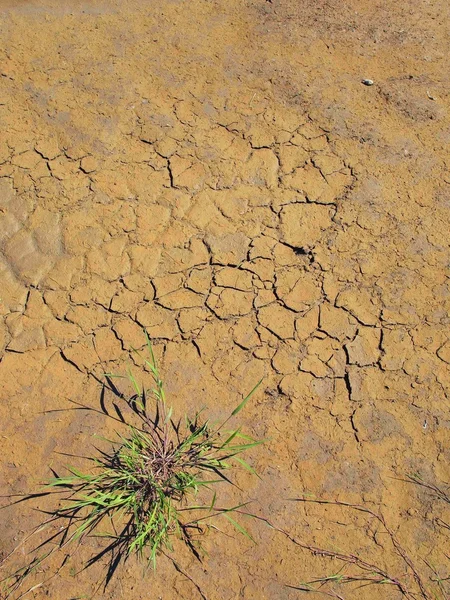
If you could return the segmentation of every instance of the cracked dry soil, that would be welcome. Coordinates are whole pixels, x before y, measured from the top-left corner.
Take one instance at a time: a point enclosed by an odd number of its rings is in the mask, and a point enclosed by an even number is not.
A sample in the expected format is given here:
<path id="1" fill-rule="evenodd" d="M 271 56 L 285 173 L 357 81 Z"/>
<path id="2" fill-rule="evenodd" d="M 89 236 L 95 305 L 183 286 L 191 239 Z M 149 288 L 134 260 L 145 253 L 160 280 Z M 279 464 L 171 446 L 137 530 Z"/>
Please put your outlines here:
<path id="1" fill-rule="evenodd" d="M 287 500 L 305 493 L 378 507 L 422 570 L 424 557 L 448 577 L 448 532 L 437 524 L 449 521 L 448 512 L 428 494 L 396 479 L 414 471 L 433 483 L 449 482 L 449 322 L 448 251 L 450 138 L 448 38 L 449 6 L 447 1 L 406 0 L 376 4 L 369 0 L 289 0 L 95 1 L 8 0 L 0 3 L 0 385 L 1 495 L 29 492 L 67 460 L 56 452 L 88 453 L 93 435 L 115 430 L 102 414 L 67 409 L 71 399 L 98 408 L 100 387 L 95 378 L 106 372 L 122 372 L 134 348 L 143 346 L 143 326 L 153 338 L 173 405 L 180 413 L 207 405 L 213 416 L 221 417 L 263 376 L 264 386 L 242 416 L 248 431 L 270 440 L 250 457 L 263 479 L 239 476 L 244 492 L 224 499 L 256 498 L 255 510 L 306 542 L 356 552 L 401 576 L 405 567 L 376 526 L 348 513 L 302 506 Z M 338 570 L 338 565 L 310 555 L 259 522 L 248 523 L 258 545 L 226 529 L 205 539 L 209 555 L 201 565 L 180 548 L 177 557 L 196 585 L 162 557 L 157 573 L 141 578 L 141 568 L 130 561 L 104 592 L 95 592 L 102 571 L 96 566 L 76 577 L 71 575 L 89 548 L 82 548 L 62 572 L 32 595 L 60 600 L 81 597 L 140 599 L 278 600 L 302 597 L 289 586 Z M 41 518 L 31 507 L 20 504 L 3 511 L 0 526 L 0 550 L 7 554 Z M 346 599 L 397 599 L 400 593 L 387 586 L 340 590 Z M 376 81 L 372 88 L 360 84 L 365 76 Z"/>

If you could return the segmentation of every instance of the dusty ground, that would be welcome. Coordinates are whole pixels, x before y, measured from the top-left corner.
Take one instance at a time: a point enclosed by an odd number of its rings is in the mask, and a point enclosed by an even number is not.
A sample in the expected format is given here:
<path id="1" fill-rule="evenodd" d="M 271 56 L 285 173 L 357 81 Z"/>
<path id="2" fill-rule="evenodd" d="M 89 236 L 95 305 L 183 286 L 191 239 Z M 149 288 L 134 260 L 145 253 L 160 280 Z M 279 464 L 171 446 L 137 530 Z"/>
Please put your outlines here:
<path id="1" fill-rule="evenodd" d="M 2 456 L 0 495 L 31 491 L 69 460 L 57 452 L 89 453 L 93 434 L 114 428 L 103 415 L 86 411 L 48 412 L 70 407 L 69 399 L 98 408 L 102 372 L 123 372 L 132 346 L 143 346 L 142 326 L 154 340 L 175 409 L 192 411 L 206 403 L 214 417 L 222 416 L 264 375 L 264 384 L 242 417 L 250 433 L 271 439 L 250 457 L 263 479 L 244 479 L 245 491 L 236 498 L 256 498 L 255 510 L 303 542 L 356 553 L 416 586 L 377 523 L 329 506 L 325 511 L 286 500 L 306 494 L 363 504 L 381 512 L 421 571 L 426 558 L 443 578 L 450 575 L 446 508 L 425 490 L 397 480 L 414 471 L 438 486 L 450 480 L 448 230 L 450 201 L 449 28 L 448 1 L 404 0 L 376 4 L 370 0 L 253 0 L 89 2 L 1 1 L 0 100 L 0 429 Z M 141 579 L 141 568 L 130 562 L 105 592 L 94 592 L 101 574 L 97 568 L 73 578 L 73 563 L 33 595 L 37 598 L 183 599 L 295 599 L 303 595 L 287 586 L 337 571 L 341 564 L 312 556 L 261 523 L 247 523 L 259 544 L 238 536 L 211 535 L 206 541 L 209 556 L 202 565 L 182 551 L 177 558 L 196 586 L 162 558 L 158 572 Z M 31 505 L 19 505 L 1 513 L 0 551 L 9 552 L 40 518 Z M 400 598 L 390 586 L 340 589 L 343 598 Z M 374 79 L 373 87 L 361 85 L 362 78 Z"/>

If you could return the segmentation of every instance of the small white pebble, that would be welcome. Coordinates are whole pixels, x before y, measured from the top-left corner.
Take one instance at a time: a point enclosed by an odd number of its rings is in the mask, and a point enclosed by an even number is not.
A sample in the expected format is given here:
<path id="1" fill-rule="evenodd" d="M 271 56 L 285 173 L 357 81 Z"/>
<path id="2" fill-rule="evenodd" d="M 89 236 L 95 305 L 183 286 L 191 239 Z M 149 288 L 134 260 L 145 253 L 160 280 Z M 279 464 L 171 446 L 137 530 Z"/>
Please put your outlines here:
<path id="1" fill-rule="evenodd" d="M 374 85 L 374 81 L 370 79 L 363 79 L 362 82 L 364 85 L 369 86 L 370 86 Z"/>

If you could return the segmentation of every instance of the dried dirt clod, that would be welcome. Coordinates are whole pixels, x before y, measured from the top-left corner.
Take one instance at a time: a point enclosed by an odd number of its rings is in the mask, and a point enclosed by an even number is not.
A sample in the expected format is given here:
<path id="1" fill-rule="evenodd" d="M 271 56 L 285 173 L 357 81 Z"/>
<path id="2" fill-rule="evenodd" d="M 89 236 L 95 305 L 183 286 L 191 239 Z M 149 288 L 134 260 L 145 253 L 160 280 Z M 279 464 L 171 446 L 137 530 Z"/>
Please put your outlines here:
<path id="1" fill-rule="evenodd" d="M 283 207 L 280 214 L 281 220 L 281 233 L 285 243 L 294 248 L 310 248 L 319 242 L 325 230 L 332 226 L 332 222 L 333 210 L 329 207 L 316 204 L 307 204 L 302 203 L 289 205 Z"/>
<path id="2" fill-rule="evenodd" d="M 271 332 L 281 339 L 293 339 L 295 335 L 295 324 L 296 316 L 294 312 L 290 311 L 279 304 L 272 304 L 259 309 L 257 314 L 258 322 L 265 327 Z"/>
<path id="3" fill-rule="evenodd" d="M 333 380 L 330 378 L 317 378 L 311 374 L 306 372 L 298 372 L 287 375 L 280 381 L 280 391 L 294 401 L 293 408 L 294 412 L 301 410 L 301 403 L 307 402 L 310 406 L 314 406 L 318 408 L 329 408 L 334 396 L 333 385 Z"/>
<path id="4" fill-rule="evenodd" d="M 189 274 L 186 283 L 186 287 L 197 293 L 207 294 L 211 286 L 212 272 L 209 267 L 202 267 L 198 268 L 194 268 Z"/>
<path id="5" fill-rule="evenodd" d="M 414 350 L 412 340 L 408 332 L 403 329 L 396 328 L 398 329 L 383 329 L 381 345 L 383 353 L 380 363 L 384 370 L 398 370 L 402 368 L 404 363 L 412 354 Z"/>
<path id="6" fill-rule="evenodd" d="M 87 306 L 75 306 L 67 311 L 66 316 L 67 321 L 74 323 L 80 327 L 85 333 L 89 333 L 93 331 L 98 327 L 108 325 L 111 320 L 111 315 L 99 306 L 94 304 Z"/>
<path id="7" fill-rule="evenodd" d="M 136 320 L 141 326 L 146 328 L 149 336 L 156 339 L 172 339 L 176 337 L 179 332 L 176 321 L 176 313 L 173 311 L 159 306 L 152 302 L 148 302 L 138 309 L 136 316 Z"/>
<path id="8" fill-rule="evenodd" d="M 299 312 L 305 311 L 317 303 L 318 303 L 322 295 L 321 285 L 312 273 L 306 271 L 302 271 L 297 268 L 289 268 L 276 273 L 275 289 L 277 297 L 281 300 L 284 305 L 292 310 Z"/>
<path id="9" fill-rule="evenodd" d="M 210 317 L 210 313 L 205 307 L 194 307 L 181 310 L 177 318 L 177 321 L 180 329 L 184 334 L 199 333 L 204 324 Z"/>
<path id="10" fill-rule="evenodd" d="M 332 337 L 343 341 L 345 338 L 352 339 L 356 333 L 357 327 L 357 322 L 349 313 L 326 302 L 320 305 L 319 328 Z"/>
<path id="11" fill-rule="evenodd" d="M 225 318 L 246 315 L 252 312 L 254 299 L 254 292 L 244 292 L 240 290 L 231 288 L 221 288 L 217 287 L 208 297 L 206 303 L 209 308 L 220 318 Z"/>
<path id="12" fill-rule="evenodd" d="M 314 333 L 315 333 L 319 326 L 319 308 L 320 307 L 316 306 L 304 314 L 298 317 L 295 322 L 295 338 L 300 341 L 303 341 L 310 337 Z"/>
<path id="13" fill-rule="evenodd" d="M 360 366 L 366 366 L 377 363 L 380 357 L 380 348 L 381 330 L 375 328 L 359 327 L 355 338 L 344 346 L 348 355 L 349 364 L 356 364 Z"/>
<path id="14" fill-rule="evenodd" d="M 112 328 L 116 335 L 120 340 L 124 350 L 129 351 L 135 348 L 138 349 L 144 345 L 145 340 L 142 339 L 142 326 L 138 325 L 135 321 L 129 318 L 121 318 L 123 319 L 117 320 L 113 323 Z"/>
<path id="15" fill-rule="evenodd" d="M 124 289 L 114 296 L 111 301 L 110 308 L 113 312 L 124 313 L 129 314 L 133 314 L 143 299 L 143 294 L 140 292 L 135 292 L 130 290 Z"/>
<path id="16" fill-rule="evenodd" d="M 54 259 L 44 254 L 38 250 L 32 236 L 28 231 L 21 229 L 6 242 L 5 249 L 5 255 L 22 281 L 27 284 L 36 286 L 51 269 Z"/>
<path id="17" fill-rule="evenodd" d="M 269 149 L 260 149 L 253 152 L 247 163 L 243 164 L 241 168 L 242 176 L 245 182 L 257 186 L 268 187 L 269 189 L 277 187 L 278 183 L 278 173 L 279 163 L 277 157 L 273 151 Z"/>
<path id="18" fill-rule="evenodd" d="M 217 270 L 214 276 L 214 279 L 217 286 L 232 288 L 243 291 L 250 291 L 253 289 L 252 274 L 249 272 L 241 269 L 227 268 Z"/>
<path id="19" fill-rule="evenodd" d="M 45 337 L 49 346 L 54 346 L 62 348 L 71 343 L 80 339 L 84 335 L 82 329 L 77 324 L 68 322 L 64 320 L 53 319 L 46 322 L 43 326 Z"/>
<path id="20" fill-rule="evenodd" d="M 22 353 L 33 350 L 41 349 L 46 347 L 46 342 L 44 333 L 42 327 L 34 325 L 32 321 L 27 323 L 23 331 L 16 337 L 10 341 L 7 347 L 8 350 L 14 352 Z"/>
<path id="21" fill-rule="evenodd" d="M 90 338 L 86 338 L 78 342 L 76 342 L 65 348 L 62 352 L 63 357 L 74 365 L 81 371 L 90 372 L 100 360 L 92 339 Z"/>
<path id="22" fill-rule="evenodd" d="M 205 301 L 205 295 L 196 293 L 188 289 L 179 289 L 179 290 L 166 294 L 156 299 L 157 303 L 172 310 L 176 310 L 184 308 L 200 307 L 204 305 Z"/>
<path id="23" fill-rule="evenodd" d="M 319 169 L 315 167 L 311 164 L 307 164 L 306 166 L 296 169 L 293 173 L 288 175 L 283 178 L 283 183 L 289 188 L 291 188 L 303 194 L 309 202 L 314 202 L 319 201 L 329 185 Z"/>
<path id="24" fill-rule="evenodd" d="M 349 288 L 339 293 L 336 302 L 336 307 L 341 307 L 347 310 L 364 325 L 374 326 L 379 323 L 380 311 L 377 300 L 366 290 L 355 288 Z"/>
<path id="25" fill-rule="evenodd" d="M 233 341 L 239 346 L 245 349 L 250 349 L 260 345 L 260 339 L 256 331 L 256 319 L 252 316 L 241 317 L 233 328 Z"/>
<path id="26" fill-rule="evenodd" d="M 211 251 L 213 264 L 238 266 L 241 263 L 246 259 L 250 241 L 242 232 L 236 232 L 221 236 L 211 235 L 206 238 L 206 241 Z"/>
<path id="27" fill-rule="evenodd" d="M 120 359 L 122 352 L 122 345 L 114 333 L 110 328 L 104 327 L 96 330 L 94 337 L 94 346 L 100 360 L 106 362 Z"/>
<path id="28" fill-rule="evenodd" d="M 91 173 L 97 170 L 98 168 L 98 163 L 94 156 L 87 156 L 82 158 L 80 162 L 80 169 L 86 173 Z"/>
<path id="29" fill-rule="evenodd" d="M 309 154 L 304 148 L 290 144 L 281 146 L 278 153 L 282 172 L 284 174 L 292 173 L 296 169 L 303 167 L 309 159 Z"/>
<path id="30" fill-rule="evenodd" d="M 298 369 L 300 354 L 299 349 L 288 345 L 282 344 L 278 349 L 272 359 L 272 366 L 277 372 L 284 375 L 296 372 Z"/>

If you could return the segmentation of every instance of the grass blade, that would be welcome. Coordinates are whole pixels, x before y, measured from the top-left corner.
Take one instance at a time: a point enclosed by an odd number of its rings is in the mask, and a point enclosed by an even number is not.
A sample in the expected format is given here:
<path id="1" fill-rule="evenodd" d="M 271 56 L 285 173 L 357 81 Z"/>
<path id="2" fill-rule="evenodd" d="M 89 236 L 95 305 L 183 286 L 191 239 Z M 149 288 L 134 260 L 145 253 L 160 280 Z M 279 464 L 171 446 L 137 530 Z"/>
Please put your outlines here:
<path id="1" fill-rule="evenodd" d="M 232 411 L 231 416 L 234 416 L 240 412 L 245 406 L 248 401 L 258 388 L 262 382 L 263 380 L 262 378 L 254 387 L 250 392 L 236 408 Z"/>

